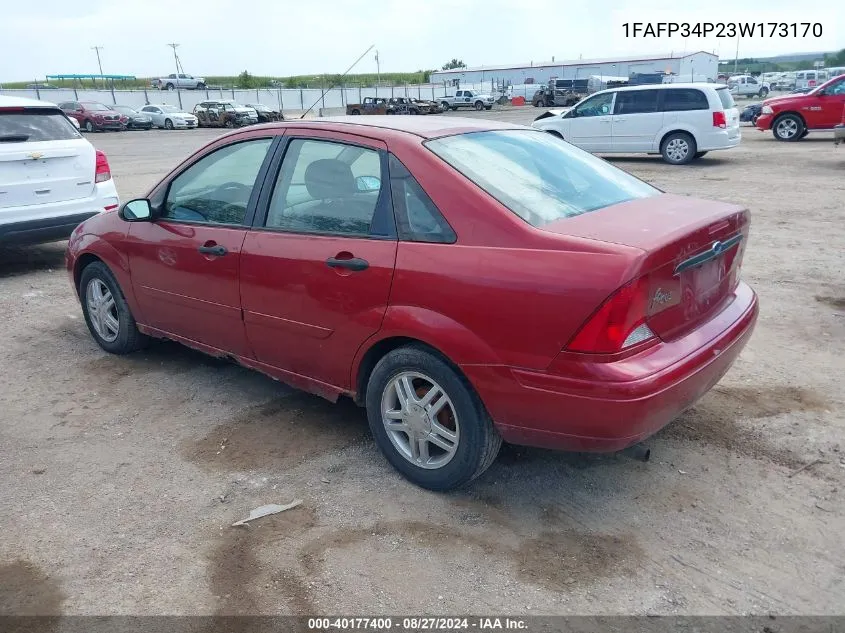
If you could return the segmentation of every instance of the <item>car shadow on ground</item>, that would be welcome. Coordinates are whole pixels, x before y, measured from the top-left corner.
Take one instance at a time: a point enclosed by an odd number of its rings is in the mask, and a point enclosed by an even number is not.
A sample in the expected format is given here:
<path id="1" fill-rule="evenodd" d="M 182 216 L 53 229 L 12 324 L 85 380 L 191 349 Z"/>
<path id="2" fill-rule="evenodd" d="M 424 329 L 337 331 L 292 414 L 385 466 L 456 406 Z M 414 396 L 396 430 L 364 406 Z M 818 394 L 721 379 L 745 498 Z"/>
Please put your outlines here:
<path id="1" fill-rule="evenodd" d="M 652 163 L 670 166 L 663 161 L 662 157 L 655 155 L 602 155 L 600 156 L 612 164 L 645 164 Z M 686 165 L 677 166 L 683 168 L 704 169 L 730 165 L 732 161 L 726 158 L 710 157 L 709 155 Z"/>
<path id="2" fill-rule="evenodd" d="M 42 270 L 55 270 L 64 267 L 66 242 L 58 242 L 41 245 L 25 246 L 6 246 L 0 245 L 0 278 L 12 276 Z"/>

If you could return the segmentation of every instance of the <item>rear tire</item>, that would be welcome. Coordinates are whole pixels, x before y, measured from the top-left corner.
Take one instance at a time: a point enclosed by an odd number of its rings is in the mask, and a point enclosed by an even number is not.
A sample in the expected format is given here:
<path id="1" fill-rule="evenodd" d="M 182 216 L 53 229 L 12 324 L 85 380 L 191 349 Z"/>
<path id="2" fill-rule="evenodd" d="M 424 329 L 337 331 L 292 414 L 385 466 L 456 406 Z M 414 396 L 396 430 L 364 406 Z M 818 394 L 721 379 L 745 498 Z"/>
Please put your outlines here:
<path id="1" fill-rule="evenodd" d="M 80 277 L 79 292 L 85 320 L 91 334 L 100 347 L 113 354 L 126 354 L 140 349 L 148 342 L 148 338 L 139 331 L 120 287 L 112 272 L 104 263 L 97 261 L 90 264 L 84 268 Z"/>
<path id="2" fill-rule="evenodd" d="M 357 109 L 353 109 L 351 113 L 351 115 L 361 115 L 360 110 Z"/>
<path id="3" fill-rule="evenodd" d="M 673 132 L 666 136 L 661 145 L 661 154 L 667 163 L 675 165 L 681 165 L 688 164 L 694 157 L 697 150 L 694 138 L 689 134 L 685 132 Z"/>
<path id="4" fill-rule="evenodd" d="M 414 484 L 434 491 L 446 491 L 466 484 L 482 474 L 494 462 L 502 441 L 482 403 L 466 379 L 440 357 L 420 346 L 409 346 L 393 350 L 379 361 L 369 378 L 366 395 L 366 406 L 370 427 L 377 445 L 391 465 Z M 397 391 L 404 384 L 411 386 L 410 393 L 403 389 L 407 402 L 403 407 Z M 430 389 L 438 389 L 432 403 L 424 401 Z M 439 403 L 443 405 L 433 416 L 430 412 L 431 405 Z M 385 411 L 391 411 L 400 417 L 385 417 Z M 388 430 L 387 425 L 395 426 L 395 430 Z M 433 438 L 437 444 L 425 439 Z"/>
<path id="5" fill-rule="evenodd" d="M 769 90 L 766 88 L 761 88 L 758 94 L 759 98 L 764 98 L 769 94 Z"/>
<path id="6" fill-rule="evenodd" d="M 805 128 L 804 122 L 798 115 L 789 113 L 779 117 L 772 123 L 772 133 L 777 140 L 787 142 L 793 142 L 801 139 Z"/>

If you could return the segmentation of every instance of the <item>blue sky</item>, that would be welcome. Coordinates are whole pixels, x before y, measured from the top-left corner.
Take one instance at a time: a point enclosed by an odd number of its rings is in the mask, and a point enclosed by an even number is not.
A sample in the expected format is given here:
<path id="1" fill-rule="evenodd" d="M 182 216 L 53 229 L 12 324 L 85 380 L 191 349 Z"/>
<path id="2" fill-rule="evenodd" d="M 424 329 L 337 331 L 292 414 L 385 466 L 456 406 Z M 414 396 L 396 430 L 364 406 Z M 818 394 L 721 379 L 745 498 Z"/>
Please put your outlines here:
<path id="1" fill-rule="evenodd" d="M 0 21 L 0 81 L 29 80 L 56 73 L 97 73 L 94 45 L 102 45 L 103 72 L 144 76 L 173 72 L 173 56 L 167 42 L 180 42 L 179 53 L 186 71 L 195 74 L 236 74 L 246 69 L 259 76 L 341 72 L 372 43 L 379 49 L 382 71 L 409 71 L 438 67 L 455 56 L 471 66 L 596 57 L 706 50 L 732 58 L 736 51 L 737 39 L 624 38 L 623 22 L 761 22 L 821 22 L 822 38 L 757 38 L 740 41 L 740 56 L 759 56 L 845 48 L 845 3 L 819 0 L 747 2 L 716 0 L 659 1 L 609 0 L 599 3 L 575 3 L 562 0 L 321 0 L 317 2 L 282 0 L 252 0 L 240 3 L 233 0 L 143 0 L 133 3 L 99 0 L 69 3 L 65 0 L 41 0 L 35 3 L 5 2 Z M 352 72 L 373 72 L 377 69 L 372 52 Z"/>

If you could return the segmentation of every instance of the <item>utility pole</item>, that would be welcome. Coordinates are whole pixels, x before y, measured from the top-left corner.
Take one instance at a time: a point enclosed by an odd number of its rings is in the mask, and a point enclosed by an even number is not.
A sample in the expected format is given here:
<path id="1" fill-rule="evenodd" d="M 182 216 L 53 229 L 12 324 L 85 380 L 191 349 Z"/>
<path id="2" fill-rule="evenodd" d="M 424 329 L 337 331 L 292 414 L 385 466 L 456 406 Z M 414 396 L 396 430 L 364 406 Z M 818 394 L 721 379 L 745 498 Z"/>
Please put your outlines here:
<path id="1" fill-rule="evenodd" d="M 175 86 L 177 93 L 177 98 L 179 103 L 179 107 L 182 108 L 181 93 L 179 88 L 180 84 L 179 77 L 179 60 L 176 51 L 180 44 L 176 43 L 170 43 L 166 44 L 173 49 L 174 58 L 176 69 L 176 73 Z"/>
<path id="2" fill-rule="evenodd" d="M 181 44 L 175 43 L 166 44 L 173 49 L 174 59 L 175 60 L 177 77 L 178 79 L 179 69 L 179 62 L 176 50 L 180 45 Z"/>
<path id="3" fill-rule="evenodd" d="M 105 81 L 101 62 L 100 51 L 105 47 L 99 46 L 93 46 L 91 50 L 95 50 L 98 62 L 98 65 L 102 83 L 105 89 Z"/>
<path id="4" fill-rule="evenodd" d="M 380 84 L 380 63 L 378 50 L 377 49 L 375 55 L 375 59 L 377 66 L 377 79 L 376 94 L 376 98 L 378 95 L 378 88 Z"/>
<path id="5" fill-rule="evenodd" d="M 736 75 L 737 74 L 738 58 L 740 39 L 738 35 L 737 39 L 737 43 L 735 59 L 734 70 L 734 75 Z"/>

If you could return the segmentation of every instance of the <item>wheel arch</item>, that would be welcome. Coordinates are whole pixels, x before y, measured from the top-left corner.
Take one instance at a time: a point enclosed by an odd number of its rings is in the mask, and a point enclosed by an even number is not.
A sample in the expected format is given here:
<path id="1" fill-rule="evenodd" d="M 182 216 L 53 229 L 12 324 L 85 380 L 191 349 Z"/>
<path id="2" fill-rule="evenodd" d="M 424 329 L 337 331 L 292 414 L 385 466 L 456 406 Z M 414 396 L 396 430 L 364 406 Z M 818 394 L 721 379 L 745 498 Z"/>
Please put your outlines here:
<path id="1" fill-rule="evenodd" d="M 115 278 L 137 322 L 144 323 L 144 316 L 136 299 L 131 281 L 128 259 L 113 246 L 101 238 L 91 234 L 85 234 L 76 242 L 70 242 L 73 246 L 73 260 L 72 280 L 78 296 L 80 296 L 80 281 L 83 270 L 92 263 L 101 262 L 108 268 Z"/>
<path id="2" fill-rule="evenodd" d="M 806 120 L 800 112 L 795 110 L 785 110 L 774 115 L 771 120 L 772 121 L 771 126 L 773 128 L 778 120 L 784 116 L 789 115 L 794 115 L 800 119 L 805 128 L 807 128 L 807 124 Z"/>

